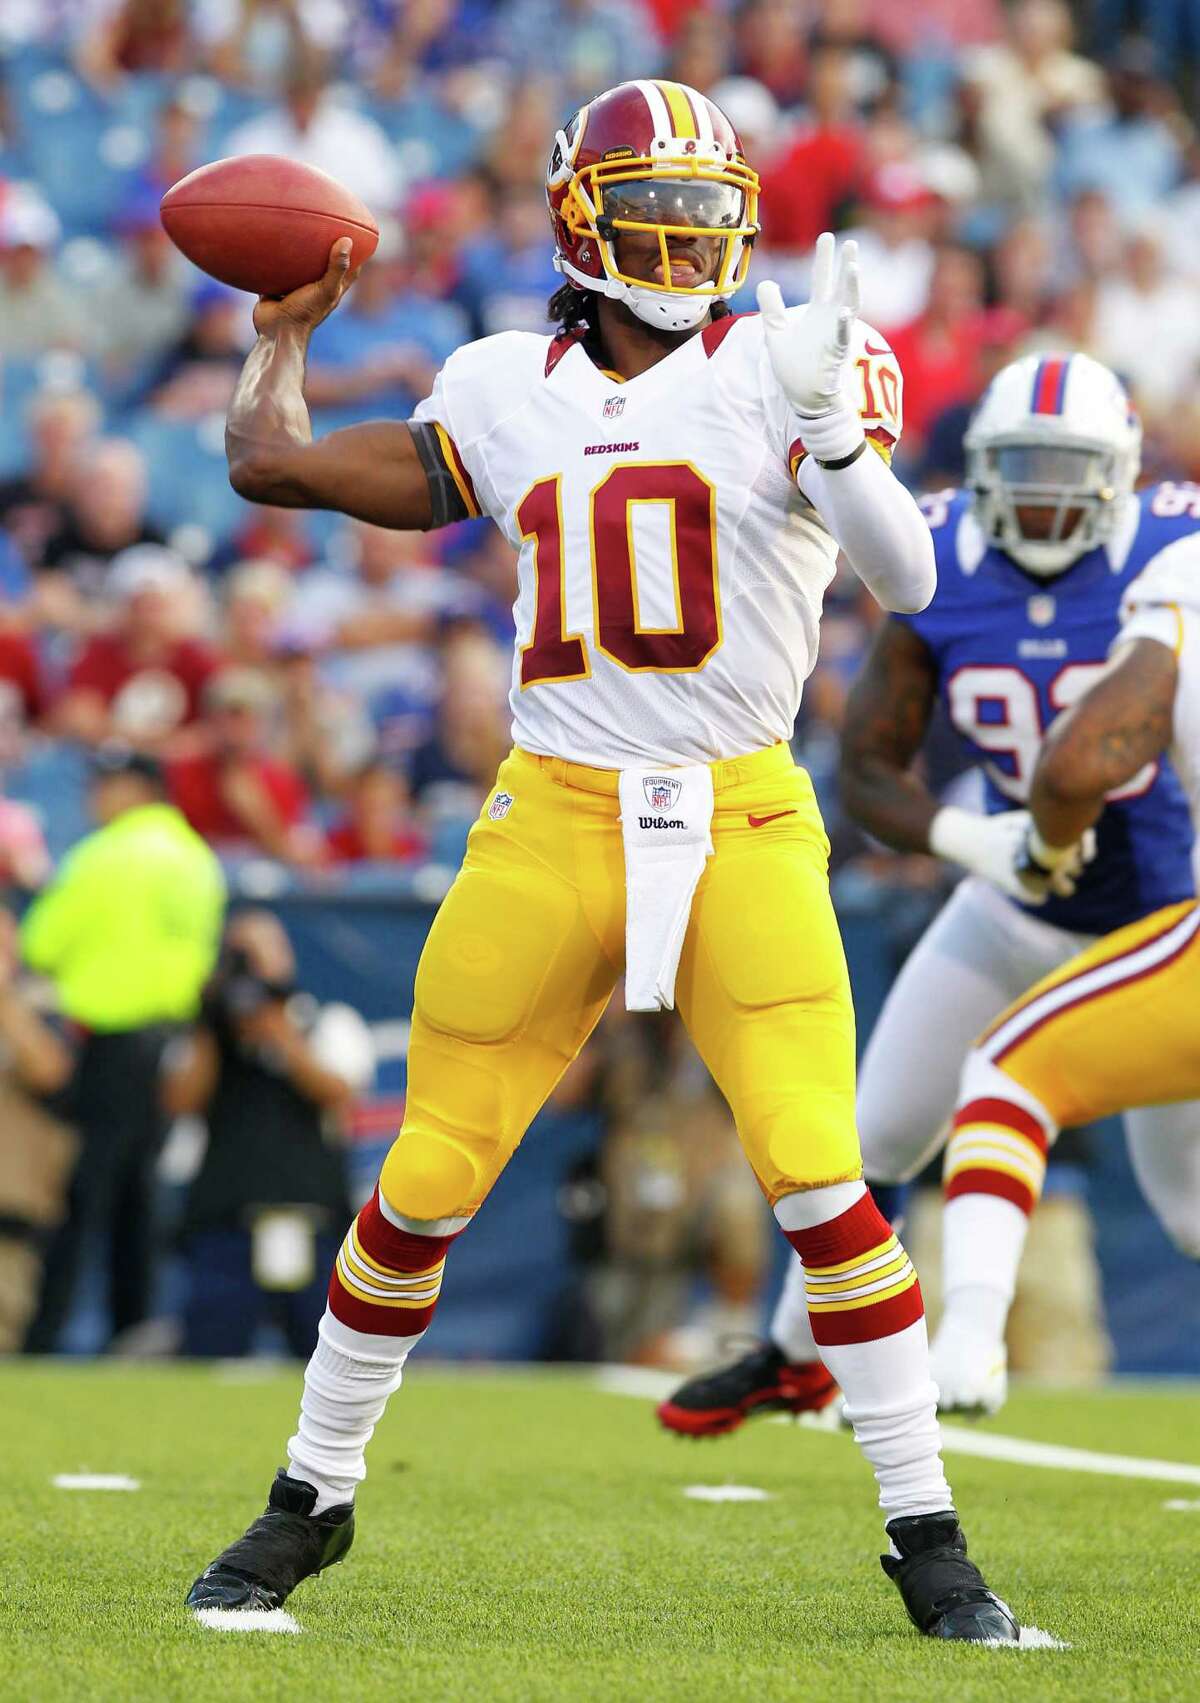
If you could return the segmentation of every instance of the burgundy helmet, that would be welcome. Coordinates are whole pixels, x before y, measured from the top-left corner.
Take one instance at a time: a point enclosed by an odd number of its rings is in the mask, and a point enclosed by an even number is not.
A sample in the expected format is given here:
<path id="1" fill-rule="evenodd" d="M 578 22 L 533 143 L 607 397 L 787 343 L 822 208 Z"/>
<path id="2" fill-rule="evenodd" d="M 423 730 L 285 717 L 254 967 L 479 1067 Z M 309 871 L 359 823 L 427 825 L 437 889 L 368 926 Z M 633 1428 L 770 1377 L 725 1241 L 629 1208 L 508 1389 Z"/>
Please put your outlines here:
<path id="1" fill-rule="evenodd" d="M 623 83 L 586 104 L 557 135 L 547 171 L 547 196 L 556 239 L 555 267 L 575 285 L 626 302 L 646 323 L 681 330 L 698 324 L 715 300 L 732 297 L 745 279 L 752 244 L 757 234 L 758 176 L 743 158 L 740 140 L 726 116 L 706 96 L 682 83 L 641 80 Z M 619 271 L 615 238 L 623 230 L 655 231 L 661 255 L 657 280 L 639 279 Z M 686 259 L 670 260 L 667 238 L 718 238 L 723 246 L 714 276 L 691 285 L 675 274 L 692 269 Z"/>

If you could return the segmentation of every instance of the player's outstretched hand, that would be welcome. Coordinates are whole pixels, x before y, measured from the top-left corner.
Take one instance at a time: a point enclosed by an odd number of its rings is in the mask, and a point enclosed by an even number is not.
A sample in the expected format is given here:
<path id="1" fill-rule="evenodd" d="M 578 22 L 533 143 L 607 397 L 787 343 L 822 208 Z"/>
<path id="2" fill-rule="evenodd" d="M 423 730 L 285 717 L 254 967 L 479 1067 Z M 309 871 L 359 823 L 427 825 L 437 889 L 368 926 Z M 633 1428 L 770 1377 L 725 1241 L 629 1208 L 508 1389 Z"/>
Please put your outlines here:
<path id="1" fill-rule="evenodd" d="M 1080 876 L 1096 854 L 1095 832 L 1089 828 L 1078 841 L 1063 847 L 1050 846 L 1043 838 L 1031 818 L 1017 849 L 1014 868 L 1018 881 L 1030 888 L 1043 899 L 1048 896 L 1068 897 L 1074 893 Z"/>
<path id="2" fill-rule="evenodd" d="M 763 320 L 768 354 L 777 379 L 792 406 L 803 416 L 815 417 L 836 410 L 843 401 L 843 382 L 848 362 L 853 326 L 858 310 L 860 292 L 857 243 L 847 239 L 839 251 L 833 234 L 827 231 L 819 237 L 815 249 L 810 302 L 803 306 L 786 309 L 779 286 L 771 280 L 758 284 L 757 301 Z"/>
<path id="3" fill-rule="evenodd" d="M 352 272 L 350 266 L 352 243 L 348 236 L 336 240 L 332 246 L 326 271 L 321 278 L 296 290 L 281 298 L 260 297 L 254 310 L 253 318 L 255 329 L 260 335 L 270 335 L 287 323 L 310 332 L 332 312 L 357 276 L 357 269 Z"/>

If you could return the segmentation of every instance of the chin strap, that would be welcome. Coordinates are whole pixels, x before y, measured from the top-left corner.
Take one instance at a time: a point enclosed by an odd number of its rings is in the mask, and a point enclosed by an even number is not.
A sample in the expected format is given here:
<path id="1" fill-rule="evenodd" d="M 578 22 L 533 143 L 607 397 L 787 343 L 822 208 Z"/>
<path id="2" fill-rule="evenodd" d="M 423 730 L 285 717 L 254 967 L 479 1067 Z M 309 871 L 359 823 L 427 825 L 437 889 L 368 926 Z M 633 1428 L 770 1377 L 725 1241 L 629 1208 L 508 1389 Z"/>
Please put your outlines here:
<path id="1" fill-rule="evenodd" d="M 635 315 L 644 322 L 654 327 L 670 330 L 682 330 L 694 328 L 703 320 L 715 301 L 726 299 L 712 295 L 697 297 L 681 293 L 649 291 L 625 285 L 623 299 Z"/>
<path id="2" fill-rule="evenodd" d="M 697 296 L 690 292 L 667 292 L 641 288 L 607 277 L 601 281 L 579 272 L 557 254 L 554 260 L 555 269 L 568 278 L 575 286 L 623 303 L 643 322 L 655 328 L 670 330 L 687 330 L 699 325 L 716 301 L 728 301 L 729 296 L 709 294 Z"/>

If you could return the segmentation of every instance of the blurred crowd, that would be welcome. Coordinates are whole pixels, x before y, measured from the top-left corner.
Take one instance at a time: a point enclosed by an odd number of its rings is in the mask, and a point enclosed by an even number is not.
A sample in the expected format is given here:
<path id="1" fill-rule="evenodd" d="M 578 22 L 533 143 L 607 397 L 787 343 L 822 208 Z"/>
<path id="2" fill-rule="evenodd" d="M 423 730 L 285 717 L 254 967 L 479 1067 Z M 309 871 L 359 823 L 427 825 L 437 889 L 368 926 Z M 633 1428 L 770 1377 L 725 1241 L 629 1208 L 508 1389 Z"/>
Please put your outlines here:
<path id="1" fill-rule="evenodd" d="M 862 249 L 865 317 L 891 339 L 906 376 L 906 431 L 896 469 L 917 489 L 961 480 L 963 427 L 996 368 L 1028 349 L 1078 347 L 1115 366 L 1129 382 L 1146 424 L 1146 477 L 1200 478 L 1200 138 L 1193 123 L 1199 0 L 918 0 L 905 7 L 878 0 L 3 0 L 0 25 L 0 885 L 35 894 L 94 819 L 95 754 L 123 750 L 122 764 L 233 869 L 264 857 L 331 891 L 348 865 L 453 866 L 506 743 L 513 556 L 490 523 L 468 523 L 430 537 L 243 503 L 227 486 L 222 418 L 251 336 L 250 300 L 201 276 L 170 246 L 157 217 L 161 193 L 196 165 L 235 152 L 282 152 L 324 168 L 361 194 L 380 220 L 381 246 L 345 304 L 315 336 L 307 386 L 317 432 L 373 416 L 405 417 L 458 343 L 507 328 L 547 331 L 546 302 L 556 286 L 542 182 L 553 132 L 586 97 L 629 76 L 667 75 L 707 91 L 731 116 L 763 181 L 762 232 L 740 310 L 766 275 L 804 300 L 812 242 L 824 227 L 855 233 Z M 600 1112 L 606 1144 L 565 1187 L 584 1303 L 579 1316 L 603 1352 L 651 1353 L 680 1321 L 693 1278 L 707 1275 L 719 1308 L 739 1318 L 762 1275 L 762 1240 L 746 1231 L 756 1204 L 727 1186 L 733 1133 L 671 1041 L 646 1058 L 615 1032 L 565 1093 Z M 841 712 L 875 615 L 856 582 L 837 581 L 795 740 L 829 818 L 844 911 L 882 883 L 906 901 L 881 908 L 897 960 L 940 899 L 929 860 L 875 859 L 840 816 L 832 785 Z M 348 1096 L 288 1039 L 320 1203 L 272 1202 L 261 1244 L 242 1210 L 191 1225 L 225 1278 L 231 1320 L 260 1264 L 297 1289 L 343 1209 L 342 1181 L 321 1172 L 319 1131 Z M 281 1057 L 275 980 L 245 956 L 287 957 L 265 926 L 226 947 L 168 1101 L 177 1113 L 221 1094 L 222 1071 Z M 30 1125 L 47 1174 L 13 1221 L 53 1223 L 49 1199 L 70 1169 L 53 1110 Z M 22 1082 L 46 1099 L 68 1066 L 53 1034 L 20 1028 Z M 625 1255 L 646 1212 L 659 1224 L 653 1275 Z M 129 1161 L 136 1199 L 162 1138 L 157 1120 Z M 128 1029 L 152 1034 L 153 1070 L 162 1070 L 166 1012 Z M 222 1003 L 249 980 L 261 984 L 252 1011 Z M 0 1030 L 9 1004 L 7 948 L 0 949 Z M 683 1155 L 677 1131 L 712 1126 Z M 275 1023 L 273 1051 L 245 1038 Z"/>
<path id="2" fill-rule="evenodd" d="M 1147 475 L 1200 476 L 1200 319 L 1189 309 L 1200 274 L 1200 142 L 1188 115 L 1200 9 L 1181 0 L 1098 0 L 1084 11 L 1057 0 L 926 0 L 909 8 L 859 0 L 8 0 L 0 14 L 0 752 L 11 802 L 0 817 L 0 857 L 25 885 L 46 860 L 21 797 L 36 803 L 53 854 L 80 829 L 79 780 L 60 752 L 117 736 L 165 761 L 173 798 L 222 854 L 262 854 L 307 871 L 364 860 L 453 862 L 504 741 L 512 553 L 485 522 L 426 538 L 245 505 L 227 488 L 221 444 L 222 416 L 251 334 L 248 299 L 198 275 L 171 247 L 156 217 L 159 195 L 194 165 L 236 151 L 281 151 L 329 169 L 369 201 L 384 230 L 378 256 L 314 343 L 308 386 L 317 431 L 379 413 L 403 418 L 458 342 L 509 327 L 541 329 L 555 281 L 542 189 L 552 132 L 584 97 L 629 75 L 666 74 L 704 89 L 730 113 L 763 180 L 762 233 L 745 299 L 765 274 L 802 299 L 813 239 L 826 225 L 856 232 L 863 252 L 864 316 L 890 337 L 906 374 L 907 425 L 899 470 L 915 485 L 935 489 L 962 477 L 962 427 L 989 374 L 1019 352 L 1039 346 L 1082 347 L 1123 372 L 1147 421 Z M 838 585 L 798 738 L 820 779 L 872 616 L 865 599 Z"/>

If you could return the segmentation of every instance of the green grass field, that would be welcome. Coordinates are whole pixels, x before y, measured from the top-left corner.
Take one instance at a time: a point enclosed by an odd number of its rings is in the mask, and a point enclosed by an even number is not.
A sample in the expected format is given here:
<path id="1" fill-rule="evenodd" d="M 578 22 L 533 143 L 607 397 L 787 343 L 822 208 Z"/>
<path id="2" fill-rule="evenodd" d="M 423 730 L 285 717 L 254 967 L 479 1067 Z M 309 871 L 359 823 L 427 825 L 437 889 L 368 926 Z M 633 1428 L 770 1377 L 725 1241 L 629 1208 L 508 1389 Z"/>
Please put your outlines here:
<path id="1" fill-rule="evenodd" d="M 1021 1618 L 1071 1643 L 1070 1650 L 988 1650 L 935 1645 L 913 1633 L 877 1563 L 881 1534 L 869 1474 L 848 1437 L 761 1422 L 720 1443 L 686 1443 L 658 1433 L 649 1402 L 605 1393 L 587 1373 L 460 1373 L 417 1365 L 373 1442 L 355 1548 L 346 1562 L 290 1599 L 302 1636 L 218 1633 L 194 1625 L 181 1603 L 193 1575 L 259 1511 L 293 1419 L 299 1378 L 289 1370 L 238 1383 L 217 1370 L 8 1364 L 0 1367 L 0 1695 L 9 1703 L 79 1699 L 313 1699 L 315 1703 L 625 1700 L 882 1701 L 1200 1699 L 1200 1513 L 1164 1509 L 1168 1498 L 1200 1500 L 1197 1488 L 950 1456 L 947 1461 L 974 1552 Z M 1200 1464 L 1200 1394 L 1194 1386 L 1073 1394 L 1021 1391 L 990 1429 L 1042 1441 Z M 59 1491 L 51 1477 L 77 1471 L 129 1474 L 142 1482 L 137 1493 Z M 769 1501 L 712 1505 L 684 1498 L 685 1485 L 726 1481 L 761 1487 Z"/>

